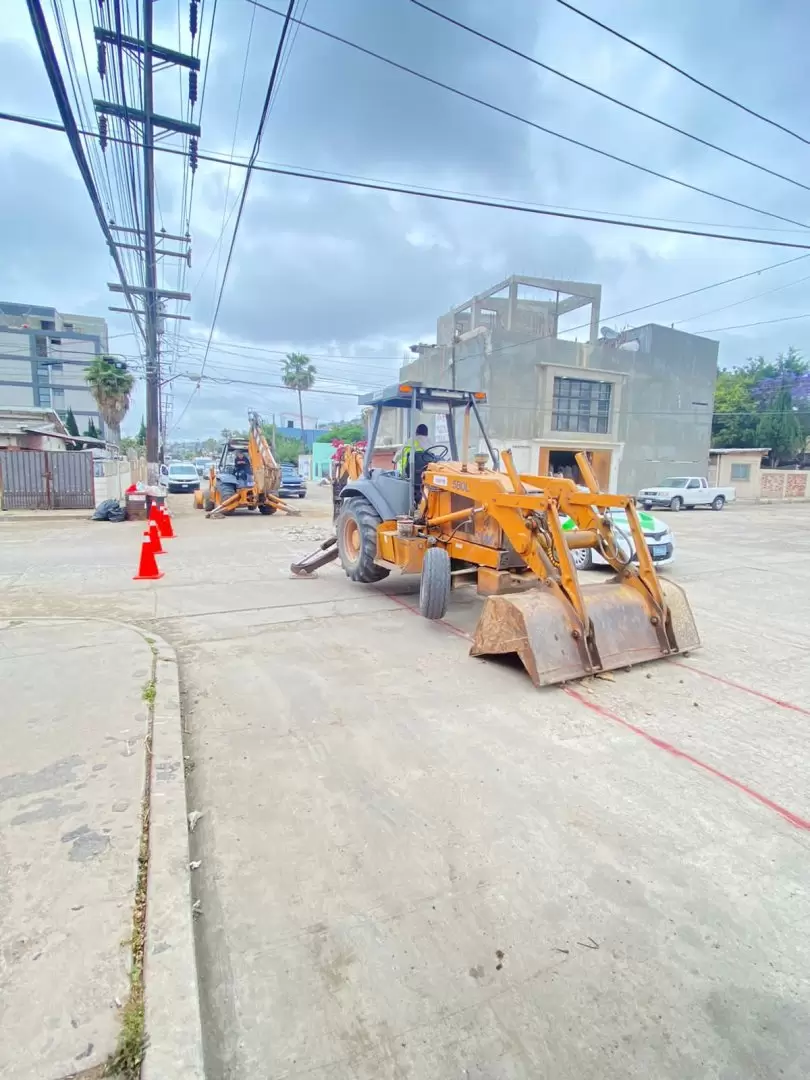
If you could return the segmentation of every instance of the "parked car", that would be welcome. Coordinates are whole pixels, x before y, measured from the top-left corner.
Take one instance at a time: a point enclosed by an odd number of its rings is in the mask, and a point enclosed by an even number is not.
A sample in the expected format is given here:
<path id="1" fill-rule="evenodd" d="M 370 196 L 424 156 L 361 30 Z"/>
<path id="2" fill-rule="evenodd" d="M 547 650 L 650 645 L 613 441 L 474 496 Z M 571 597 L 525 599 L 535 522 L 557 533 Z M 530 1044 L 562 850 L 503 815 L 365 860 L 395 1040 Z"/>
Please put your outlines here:
<path id="1" fill-rule="evenodd" d="M 296 466 L 289 464 L 282 464 L 281 469 L 282 473 L 281 486 L 279 490 L 279 495 L 283 497 L 293 497 L 304 498 L 306 495 L 306 482 L 299 472 Z"/>
<path id="2" fill-rule="evenodd" d="M 162 468 L 161 473 L 162 483 L 167 487 L 169 492 L 192 492 L 198 490 L 200 486 L 200 479 L 194 465 L 190 462 L 176 462 Z"/>
<path id="3" fill-rule="evenodd" d="M 644 511 L 640 511 L 638 515 L 641 527 L 652 559 L 657 568 L 673 563 L 675 551 L 674 535 L 668 526 L 659 519 Z M 612 510 L 608 512 L 613 522 L 619 547 L 625 558 L 636 559 L 635 549 L 630 528 L 624 511 Z M 589 569 L 593 566 L 608 565 L 605 559 L 595 549 L 579 548 L 571 551 L 573 562 L 578 570 Z M 574 524 L 568 517 L 561 517 L 563 530 L 574 530 Z"/>
<path id="4" fill-rule="evenodd" d="M 736 490 L 732 487 L 711 487 L 705 477 L 683 476 L 667 477 L 657 486 L 640 489 L 636 501 L 647 510 L 657 507 L 665 507 L 677 512 L 685 508 L 691 509 L 701 506 L 718 511 L 722 510 L 727 502 L 733 502 L 736 497 Z"/>
<path id="5" fill-rule="evenodd" d="M 197 473 L 200 478 L 208 477 L 212 463 L 212 459 L 208 457 L 196 457 L 193 463 Z"/>

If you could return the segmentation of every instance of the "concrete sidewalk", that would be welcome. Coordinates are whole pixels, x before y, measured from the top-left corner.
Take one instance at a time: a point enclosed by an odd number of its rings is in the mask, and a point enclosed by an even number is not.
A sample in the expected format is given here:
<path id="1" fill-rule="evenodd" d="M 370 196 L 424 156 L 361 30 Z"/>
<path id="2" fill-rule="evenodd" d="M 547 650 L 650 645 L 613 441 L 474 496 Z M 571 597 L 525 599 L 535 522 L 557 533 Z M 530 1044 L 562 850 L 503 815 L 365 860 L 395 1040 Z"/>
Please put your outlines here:
<path id="1" fill-rule="evenodd" d="M 0 1030 L 0 1077 L 18 1080 L 57 1080 L 72 1075 L 95 1076 L 116 1045 L 129 987 L 130 950 L 145 777 L 145 739 L 153 661 L 151 645 L 135 630 L 104 621 L 54 620 L 0 622 L 0 683 L 2 690 L 0 781 Z"/>

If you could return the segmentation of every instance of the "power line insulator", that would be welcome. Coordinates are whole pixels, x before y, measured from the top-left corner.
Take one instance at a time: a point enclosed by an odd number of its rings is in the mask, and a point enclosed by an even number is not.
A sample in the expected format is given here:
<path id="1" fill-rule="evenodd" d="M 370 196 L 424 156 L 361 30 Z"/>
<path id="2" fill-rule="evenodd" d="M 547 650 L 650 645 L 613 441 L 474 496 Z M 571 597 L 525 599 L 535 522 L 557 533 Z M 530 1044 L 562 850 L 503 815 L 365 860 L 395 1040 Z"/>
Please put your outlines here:
<path id="1" fill-rule="evenodd" d="M 189 15 L 189 27 L 192 38 L 195 37 L 198 31 L 198 0 L 190 0 Z"/>
<path id="2" fill-rule="evenodd" d="M 107 72 L 107 65 L 106 48 L 104 42 L 97 42 L 97 64 L 98 72 L 102 79 L 104 79 Z"/>
<path id="3" fill-rule="evenodd" d="M 198 164 L 198 139 L 195 137 L 191 137 L 189 141 L 189 164 L 192 171 L 196 171 Z"/>
<path id="4" fill-rule="evenodd" d="M 108 145 L 108 120 L 106 115 L 102 114 L 98 116 L 98 125 L 100 145 L 102 150 L 106 150 Z"/>
<path id="5" fill-rule="evenodd" d="M 188 95 L 190 103 L 196 103 L 198 96 L 198 73 L 194 70 L 189 70 L 189 82 Z"/>

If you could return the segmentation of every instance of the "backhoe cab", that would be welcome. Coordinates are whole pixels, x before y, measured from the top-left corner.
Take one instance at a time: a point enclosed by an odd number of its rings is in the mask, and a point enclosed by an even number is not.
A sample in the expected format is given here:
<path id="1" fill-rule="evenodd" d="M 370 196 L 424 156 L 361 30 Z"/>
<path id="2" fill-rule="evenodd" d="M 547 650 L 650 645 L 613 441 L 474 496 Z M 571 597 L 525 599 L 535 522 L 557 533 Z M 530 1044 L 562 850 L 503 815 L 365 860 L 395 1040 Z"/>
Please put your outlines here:
<path id="1" fill-rule="evenodd" d="M 404 384 L 359 400 L 374 411 L 361 475 L 341 488 L 335 537 L 291 569 L 304 574 L 338 556 L 349 579 L 365 584 L 382 580 L 393 570 L 420 575 L 419 611 L 430 620 L 445 616 L 452 585 L 474 581 L 486 600 L 473 638 L 472 655 L 517 654 L 537 686 L 556 683 L 677 653 L 700 645 L 690 608 L 681 588 L 658 578 L 640 528 L 633 497 L 601 493 L 585 454 L 576 455 L 585 491 L 569 479 L 518 474 L 508 449 L 500 457 L 488 438 L 479 410 L 487 401 L 484 393 Z M 411 455 L 406 473 L 371 466 L 382 418 L 390 408 L 405 411 L 409 442 L 418 424 L 442 416 L 448 436 Z M 580 584 L 570 549 L 596 548 L 616 573 L 612 579 L 593 585 Z M 626 558 L 627 545 L 618 543 L 610 513 L 614 509 L 625 512 L 638 562 Z M 562 515 L 574 522 L 574 528 L 563 530 Z"/>

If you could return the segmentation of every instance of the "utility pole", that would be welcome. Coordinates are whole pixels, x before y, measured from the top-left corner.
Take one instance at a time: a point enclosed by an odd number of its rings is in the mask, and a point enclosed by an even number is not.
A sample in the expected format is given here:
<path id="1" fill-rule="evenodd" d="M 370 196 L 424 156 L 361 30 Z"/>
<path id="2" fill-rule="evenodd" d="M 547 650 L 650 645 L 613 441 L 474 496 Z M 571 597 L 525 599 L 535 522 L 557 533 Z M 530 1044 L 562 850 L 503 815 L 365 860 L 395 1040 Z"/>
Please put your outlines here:
<path id="1" fill-rule="evenodd" d="M 155 62 L 164 68 L 175 64 L 189 70 L 189 99 L 193 105 L 197 97 L 197 84 L 200 61 L 195 57 L 157 45 L 153 40 L 153 0 L 142 0 L 143 37 L 139 39 L 121 32 L 120 5 L 115 3 L 115 30 L 95 26 L 100 74 L 104 80 L 107 70 L 106 47 L 125 51 L 138 59 L 141 70 L 142 110 L 131 107 L 128 103 L 94 99 L 94 105 L 98 114 L 102 148 L 106 148 L 107 117 L 112 116 L 139 125 L 142 133 L 143 177 L 143 230 L 109 225 L 113 233 L 136 234 L 134 243 L 117 242 L 117 246 L 142 252 L 144 264 L 144 287 L 128 284 L 127 291 L 142 298 L 144 331 L 146 385 L 146 434 L 147 480 L 151 485 L 158 482 L 161 452 L 160 423 L 160 390 L 159 323 L 164 318 L 187 318 L 183 316 L 167 314 L 162 310 L 161 300 L 190 300 L 190 294 L 157 288 L 157 260 L 159 256 L 185 259 L 190 267 L 190 236 L 155 235 L 155 195 L 154 148 L 156 133 L 172 132 L 189 136 L 189 166 L 196 171 L 200 126 L 157 114 L 154 110 L 154 76 Z M 190 0 L 191 34 L 197 34 L 197 0 Z M 168 250 L 155 244 L 158 239 L 180 241 L 180 250 Z M 122 286 L 110 284 L 112 292 L 126 291 Z M 105 85 L 112 88 L 112 80 Z"/>

